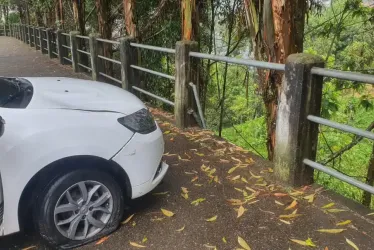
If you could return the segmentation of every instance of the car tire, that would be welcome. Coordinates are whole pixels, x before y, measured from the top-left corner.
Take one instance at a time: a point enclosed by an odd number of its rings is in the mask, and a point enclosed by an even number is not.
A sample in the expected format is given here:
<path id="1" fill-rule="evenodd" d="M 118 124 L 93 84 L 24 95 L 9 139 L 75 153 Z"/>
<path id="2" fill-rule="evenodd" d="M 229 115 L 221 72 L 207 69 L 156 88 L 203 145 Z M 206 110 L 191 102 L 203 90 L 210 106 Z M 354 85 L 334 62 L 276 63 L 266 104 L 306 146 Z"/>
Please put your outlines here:
<path id="1" fill-rule="evenodd" d="M 114 178 L 110 175 L 101 171 L 85 169 L 77 170 L 61 175 L 45 187 L 39 196 L 33 210 L 33 216 L 35 228 L 39 231 L 40 235 L 51 245 L 56 248 L 63 249 L 68 249 L 89 243 L 98 239 L 112 232 L 117 229 L 123 216 L 124 210 L 124 193 Z"/>

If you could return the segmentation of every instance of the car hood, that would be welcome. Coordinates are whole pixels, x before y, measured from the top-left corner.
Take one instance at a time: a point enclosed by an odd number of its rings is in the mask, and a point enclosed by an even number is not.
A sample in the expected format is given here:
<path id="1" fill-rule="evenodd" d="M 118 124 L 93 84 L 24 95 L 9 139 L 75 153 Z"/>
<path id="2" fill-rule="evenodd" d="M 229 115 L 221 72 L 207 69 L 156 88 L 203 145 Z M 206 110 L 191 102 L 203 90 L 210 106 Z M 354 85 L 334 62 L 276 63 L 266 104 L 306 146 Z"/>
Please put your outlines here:
<path id="1" fill-rule="evenodd" d="M 131 114 L 146 106 L 133 94 L 120 88 L 109 84 L 87 80 L 59 77 L 22 77 L 31 82 L 34 90 L 32 100 L 26 109 L 65 109 L 80 110 L 116 112 L 124 114 Z"/>

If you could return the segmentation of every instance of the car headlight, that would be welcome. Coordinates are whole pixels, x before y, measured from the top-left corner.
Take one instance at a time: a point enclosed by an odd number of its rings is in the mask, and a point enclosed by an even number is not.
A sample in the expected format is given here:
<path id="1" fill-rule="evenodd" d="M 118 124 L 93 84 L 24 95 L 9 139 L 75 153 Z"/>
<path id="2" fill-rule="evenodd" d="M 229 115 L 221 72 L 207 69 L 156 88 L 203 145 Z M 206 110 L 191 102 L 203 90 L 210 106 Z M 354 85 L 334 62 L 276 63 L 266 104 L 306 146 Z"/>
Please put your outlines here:
<path id="1" fill-rule="evenodd" d="M 119 118 L 118 121 L 121 124 L 132 131 L 135 132 L 142 134 L 147 134 L 152 132 L 156 130 L 157 128 L 156 124 L 151 113 L 146 109 L 144 108 L 134 113 L 124 117 Z"/>

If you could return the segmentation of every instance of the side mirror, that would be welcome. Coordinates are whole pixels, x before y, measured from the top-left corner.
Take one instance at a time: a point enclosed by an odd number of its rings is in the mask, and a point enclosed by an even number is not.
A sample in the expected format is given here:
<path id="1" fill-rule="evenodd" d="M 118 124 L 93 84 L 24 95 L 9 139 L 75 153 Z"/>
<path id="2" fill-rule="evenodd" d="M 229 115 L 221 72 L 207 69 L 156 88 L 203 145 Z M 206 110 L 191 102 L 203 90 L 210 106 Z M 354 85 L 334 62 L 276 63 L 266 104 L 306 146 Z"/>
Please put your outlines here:
<path id="1" fill-rule="evenodd" d="M 0 116 L 0 138 L 4 133 L 5 127 L 5 123 L 4 119 Z"/>

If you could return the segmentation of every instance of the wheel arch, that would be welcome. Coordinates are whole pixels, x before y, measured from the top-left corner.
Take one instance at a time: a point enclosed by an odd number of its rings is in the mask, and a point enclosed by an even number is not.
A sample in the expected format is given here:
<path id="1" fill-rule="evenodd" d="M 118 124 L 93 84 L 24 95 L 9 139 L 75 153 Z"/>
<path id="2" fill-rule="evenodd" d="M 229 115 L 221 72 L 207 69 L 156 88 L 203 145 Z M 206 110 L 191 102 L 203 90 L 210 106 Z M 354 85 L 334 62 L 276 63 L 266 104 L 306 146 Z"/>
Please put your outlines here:
<path id="1" fill-rule="evenodd" d="M 44 167 L 31 178 L 23 190 L 21 196 L 18 208 L 18 216 L 20 228 L 28 230 L 32 228 L 33 223 L 30 223 L 30 212 L 33 206 L 33 202 L 38 199 L 38 195 L 43 189 L 47 185 L 63 174 L 78 169 L 83 169 L 88 168 L 108 172 L 118 183 L 124 192 L 127 198 L 131 198 L 132 192 L 130 180 L 125 170 L 117 163 L 111 160 L 107 160 L 98 156 L 84 155 L 80 155 L 78 156 L 72 156 L 63 158 L 53 162 Z"/>

